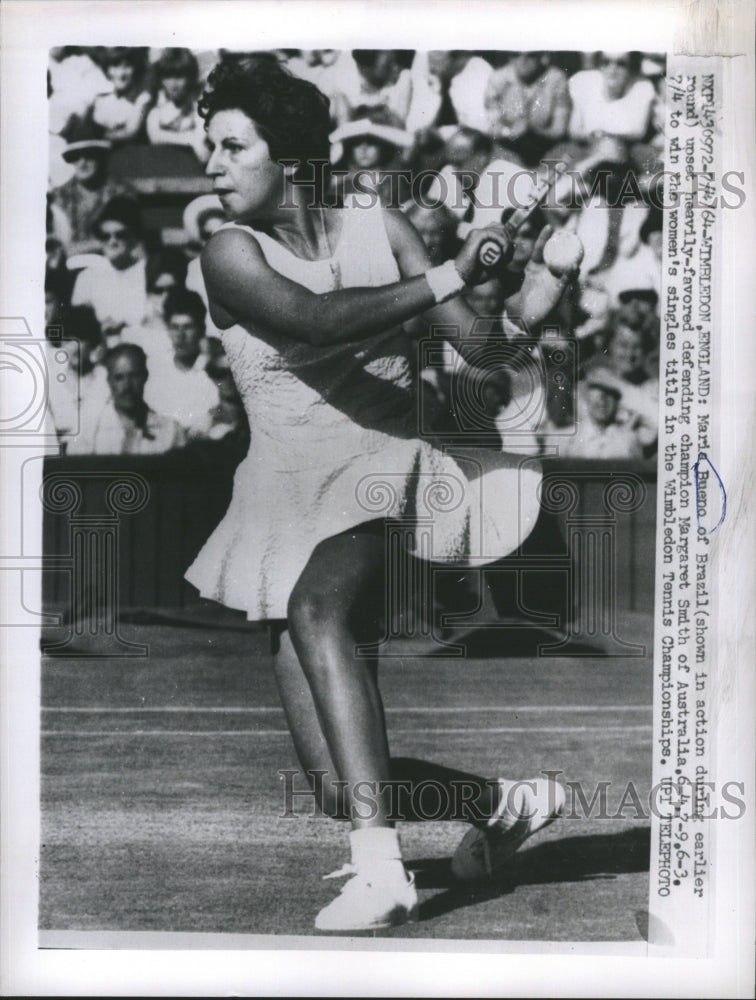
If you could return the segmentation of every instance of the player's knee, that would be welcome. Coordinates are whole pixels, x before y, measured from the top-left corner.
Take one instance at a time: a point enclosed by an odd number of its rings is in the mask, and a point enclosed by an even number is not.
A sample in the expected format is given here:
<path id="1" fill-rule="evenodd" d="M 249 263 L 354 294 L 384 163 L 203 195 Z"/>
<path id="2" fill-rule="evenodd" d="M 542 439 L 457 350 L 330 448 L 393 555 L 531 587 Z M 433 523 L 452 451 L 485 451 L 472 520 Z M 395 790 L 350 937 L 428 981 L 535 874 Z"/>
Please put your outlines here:
<path id="1" fill-rule="evenodd" d="M 332 594 L 305 584 L 297 584 L 289 598 L 287 611 L 289 627 L 293 638 L 312 641 L 318 637 L 327 634 L 330 629 L 337 627 L 345 621 L 344 609 Z"/>

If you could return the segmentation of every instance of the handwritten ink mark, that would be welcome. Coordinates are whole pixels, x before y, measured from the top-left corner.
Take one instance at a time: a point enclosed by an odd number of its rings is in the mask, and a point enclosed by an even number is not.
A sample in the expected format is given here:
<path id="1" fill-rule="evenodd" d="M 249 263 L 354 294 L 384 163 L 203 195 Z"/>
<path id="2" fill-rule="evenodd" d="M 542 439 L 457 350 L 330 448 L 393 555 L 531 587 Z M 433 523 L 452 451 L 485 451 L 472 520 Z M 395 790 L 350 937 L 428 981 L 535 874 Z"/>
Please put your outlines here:
<path id="1" fill-rule="evenodd" d="M 712 535 L 721 525 L 725 521 L 727 506 L 727 497 L 724 485 L 715 467 L 708 457 L 705 452 L 700 452 L 693 466 L 695 485 L 696 515 L 699 528 L 704 528 L 706 536 Z M 718 521 L 713 528 L 706 530 L 702 520 L 706 513 L 706 493 L 702 488 L 701 479 L 707 479 L 709 473 L 701 468 L 704 463 L 708 466 L 716 480 L 721 494 L 721 513 Z"/>

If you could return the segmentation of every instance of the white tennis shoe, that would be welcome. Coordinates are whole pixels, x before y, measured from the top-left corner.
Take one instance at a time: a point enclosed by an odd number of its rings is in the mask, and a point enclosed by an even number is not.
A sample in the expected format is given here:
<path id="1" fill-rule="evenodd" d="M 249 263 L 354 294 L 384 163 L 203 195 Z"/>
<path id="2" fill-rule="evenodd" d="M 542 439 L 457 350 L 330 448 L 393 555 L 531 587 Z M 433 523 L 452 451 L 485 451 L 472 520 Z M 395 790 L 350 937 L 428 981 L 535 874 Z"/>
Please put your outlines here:
<path id="1" fill-rule="evenodd" d="M 451 870 L 455 879 L 470 882 L 497 875 L 527 839 L 550 824 L 561 815 L 565 800 L 565 789 L 556 782 L 546 778 L 515 782 L 500 778 L 501 798 L 495 814 L 489 821 L 486 828 L 473 827 L 467 832 L 458 846 L 452 859 Z"/>
<path id="2" fill-rule="evenodd" d="M 401 860 L 390 860 L 377 863 L 364 870 L 358 870 L 353 864 L 348 864 L 338 871 L 326 876 L 326 879 L 344 876 L 351 876 L 335 899 L 320 911 L 314 923 L 317 930 L 349 932 L 378 930 L 401 925 L 417 918 L 418 898 L 414 883 L 414 875 L 406 872 Z"/>

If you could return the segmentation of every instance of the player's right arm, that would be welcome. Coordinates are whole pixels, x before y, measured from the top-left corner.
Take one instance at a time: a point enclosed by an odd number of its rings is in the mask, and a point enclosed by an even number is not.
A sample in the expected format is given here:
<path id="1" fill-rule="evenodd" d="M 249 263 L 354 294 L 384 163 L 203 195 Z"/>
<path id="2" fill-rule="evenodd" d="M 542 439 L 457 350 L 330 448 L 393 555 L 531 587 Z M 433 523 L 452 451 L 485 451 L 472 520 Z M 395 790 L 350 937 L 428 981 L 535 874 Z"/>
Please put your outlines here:
<path id="1" fill-rule="evenodd" d="M 210 302 L 210 313 L 215 324 L 223 329 L 235 324 L 251 323 L 259 330 L 273 330 L 314 345 L 320 345 L 357 340 L 391 328 L 433 307 L 436 300 L 424 275 L 419 274 L 385 286 L 349 288 L 318 294 L 287 278 L 269 266 L 258 242 L 253 235 L 242 230 L 225 229 L 215 233 L 203 251 L 201 260 L 202 270 Z M 491 227 L 470 234 L 455 262 L 461 277 L 473 283 L 485 276 L 477 260 L 478 247 L 488 238 L 499 242 L 505 252 L 509 245 L 509 240 L 501 227 Z"/>

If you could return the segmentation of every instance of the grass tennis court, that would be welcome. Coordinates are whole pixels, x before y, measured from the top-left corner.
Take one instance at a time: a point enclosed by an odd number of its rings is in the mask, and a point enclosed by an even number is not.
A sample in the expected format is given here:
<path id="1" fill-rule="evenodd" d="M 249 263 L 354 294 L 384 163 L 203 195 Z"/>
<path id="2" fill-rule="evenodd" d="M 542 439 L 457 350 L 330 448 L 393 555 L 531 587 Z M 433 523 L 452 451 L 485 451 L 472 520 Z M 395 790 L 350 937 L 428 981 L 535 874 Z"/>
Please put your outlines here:
<path id="1" fill-rule="evenodd" d="M 267 635 L 226 612 L 215 627 L 211 615 L 198 613 L 184 622 L 152 619 L 122 626 L 124 638 L 149 644 L 149 657 L 131 659 L 43 658 L 41 917 L 41 931 L 160 931 L 263 935 L 314 935 L 313 918 L 343 883 L 320 880 L 348 860 L 347 827 L 313 814 L 311 799 L 298 799 L 295 816 L 284 817 L 282 769 L 297 767 L 270 670 Z M 635 614 L 620 621 L 622 635 L 647 645 L 647 658 L 541 658 L 534 654 L 532 633 L 483 630 L 469 637 L 469 654 L 463 661 L 417 655 L 386 659 L 381 668 L 392 753 L 426 758 L 490 776 L 531 777 L 543 769 L 564 771 L 561 780 L 580 782 L 589 799 L 599 781 L 610 781 L 608 814 L 615 814 L 628 781 L 647 802 L 651 768 L 652 620 Z M 421 906 L 419 922 L 384 933 L 391 938 L 492 940 L 642 941 L 648 891 L 649 823 L 628 806 L 619 818 L 585 819 L 577 807 L 526 844 L 501 880 L 473 888 L 453 884 L 448 861 L 466 827 L 460 823 L 403 824 L 400 828 L 407 864 L 416 871 Z"/>

